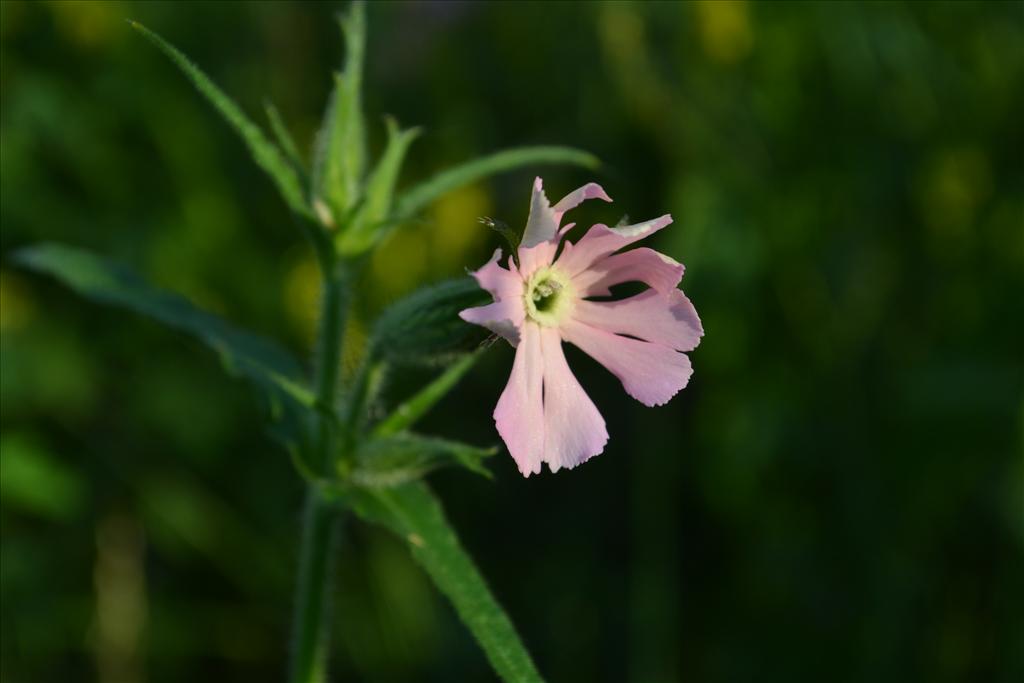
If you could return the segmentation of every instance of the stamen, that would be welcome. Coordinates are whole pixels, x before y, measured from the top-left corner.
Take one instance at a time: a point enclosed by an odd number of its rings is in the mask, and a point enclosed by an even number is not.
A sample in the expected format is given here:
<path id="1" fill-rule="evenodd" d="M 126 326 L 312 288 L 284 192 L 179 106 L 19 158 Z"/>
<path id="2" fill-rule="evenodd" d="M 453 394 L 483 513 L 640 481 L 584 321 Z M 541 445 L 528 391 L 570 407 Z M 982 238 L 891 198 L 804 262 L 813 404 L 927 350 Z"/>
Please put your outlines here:
<path id="1" fill-rule="evenodd" d="M 546 326 L 553 326 L 558 324 L 572 307 L 575 299 L 575 292 L 568 278 L 554 267 L 549 266 L 536 271 L 528 281 L 524 296 L 527 316 L 532 320 Z"/>
<path id="2" fill-rule="evenodd" d="M 537 285 L 534 290 L 532 295 L 533 301 L 538 302 L 552 296 L 562 289 L 561 283 L 551 280 L 545 280 Z"/>

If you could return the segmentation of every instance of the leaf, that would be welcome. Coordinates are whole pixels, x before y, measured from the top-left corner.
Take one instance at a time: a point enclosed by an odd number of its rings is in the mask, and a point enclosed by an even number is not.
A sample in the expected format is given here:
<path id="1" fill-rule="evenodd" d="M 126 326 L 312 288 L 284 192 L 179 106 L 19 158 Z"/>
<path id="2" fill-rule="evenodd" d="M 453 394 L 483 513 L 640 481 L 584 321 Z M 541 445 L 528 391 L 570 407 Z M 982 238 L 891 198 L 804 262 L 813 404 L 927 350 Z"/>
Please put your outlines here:
<path id="1" fill-rule="evenodd" d="M 600 167 L 600 160 L 590 153 L 573 148 L 557 146 L 536 146 L 504 150 L 443 171 L 406 192 L 396 204 L 395 220 L 405 220 L 413 216 L 443 194 L 484 177 L 523 166 L 537 164 L 571 164 L 594 170 Z"/>
<path id="2" fill-rule="evenodd" d="M 497 602 L 471 559 L 462 546 L 444 515 L 440 503 L 424 482 L 414 482 L 397 488 L 375 489 L 356 489 L 352 499 L 356 513 L 365 520 L 384 526 L 406 543 L 417 562 L 425 569 L 440 591 L 450 599 L 461 619 L 481 646 L 495 671 L 508 683 L 531 683 L 543 680 L 505 612 Z"/>
<path id="3" fill-rule="evenodd" d="M 375 426 L 373 434 L 378 437 L 394 434 L 410 427 L 425 414 L 440 400 L 445 396 L 476 362 L 482 354 L 481 350 L 466 355 L 456 361 L 434 380 L 409 399 L 394 409 L 390 415 Z"/>
<path id="4" fill-rule="evenodd" d="M 489 478 L 491 474 L 482 463 L 483 459 L 496 453 L 496 448 L 482 448 L 444 439 L 408 433 L 401 433 L 371 440 L 360 446 L 356 454 L 357 465 L 351 474 L 351 481 L 356 485 L 376 488 L 397 486 L 420 479 L 429 472 L 448 465 L 460 465 L 471 471 Z"/>
<path id="5" fill-rule="evenodd" d="M 370 353 L 377 358 L 401 363 L 429 361 L 443 355 L 468 350 L 474 342 L 483 340 L 483 334 L 478 327 L 466 323 L 457 316 L 462 309 L 489 303 L 490 297 L 470 276 L 446 281 L 419 289 L 388 307 L 376 321 L 371 338 Z"/>
<path id="6" fill-rule="evenodd" d="M 289 207 L 298 213 L 307 216 L 311 215 L 305 200 L 299 175 L 274 144 L 267 139 L 261 129 L 246 117 L 239 107 L 193 63 L 182 53 L 158 35 L 137 22 L 129 21 L 130 25 L 141 33 L 161 50 L 180 68 L 199 91 L 227 121 L 241 137 L 251 152 L 256 163 L 267 172 L 275 183 Z"/>
<path id="7" fill-rule="evenodd" d="M 365 8 L 362 2 L 353 2 L 348 14 L 341 17 L 340 21 L 345 40 L 346 58 L 344 72 L 335 74 L 335 85 L 317 139 L 314 163 L 314 189 L 318 196 L 324 198 L 333 211 L 335 222 L 339 224 L 359 200 L 359 186 L 365 171 L 366 147 L 365 126 L 361 105 L 361 90 L 366 38 Z"/>
<path id="8" fill-rule="evenodd" d="M 367 184 L 364 201 L 350 226 L 339 237 L 339 251 L 344 254 L 356 255 L 365 251 L 381 240 L 386 231 L 386 219 L 390 213 L 394 189 L 406 153 L 410 145 L 421 132 L 418 127 L 402 131 L 394 119 L 387 116 L 388 144 Z"/>
<path id="9" fill-rule="evenodd" d="M 270 341 L 237 329 L 218 317 L 199 309 L 179 295 L 155 288 L 128 270 L 86 251 L 58 244 L 40 244 L 21 249 L 13 255 L 16 262 L 37 272 L 50 275 L 83 296 L 96 301 L 125 308 L 155 319 L 171 327 L 193 335 L 217 352 L 228 370 L 251 380 L 278 395 L 306 408 L 315 406 L 315 396 L 302 384 L 302 368 L 290 354 Z"/>
<path id="10" fill-rule="evenodd" d="M 265 110 L 273 132 L 279 144 L 290 162 L 298 174 L 304 173 L 305 166 L 297 147 L 282 118 L 279 112 L 274 104 L 268 100 L 264 104 Z"/>

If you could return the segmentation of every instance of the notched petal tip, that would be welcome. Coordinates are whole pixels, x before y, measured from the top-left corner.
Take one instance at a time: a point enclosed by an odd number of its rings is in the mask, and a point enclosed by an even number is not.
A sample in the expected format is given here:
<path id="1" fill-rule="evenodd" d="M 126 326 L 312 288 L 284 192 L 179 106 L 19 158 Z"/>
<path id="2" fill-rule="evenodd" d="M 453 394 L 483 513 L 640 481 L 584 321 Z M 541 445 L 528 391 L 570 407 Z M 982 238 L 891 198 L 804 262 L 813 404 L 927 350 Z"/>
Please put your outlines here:
<path id="1" fill-rule="evenodd" d="M 482 288 L 486 289 L 480 279 L 486 279 L 494 267 L 500 268 L 499 260 L 502 254 L 501 247 L 495 249 L 491 257 L 481 266 L 475 270 L 471 270 L 467 269 L 467 272 L 478 281 Z"/>
<path id="2" fill-rule="evenodd" d="M 596 183 L 588 183 L 585 187 L 588 193 L 587 198 L 597 198 L 609 203 L 613 203 L 613 199 L 609 196 L 602 186 Z"/>
<path id="3" fill-rule="evenodd" d="M 672 389 L 671 393 L 655 398 L 650 398 L 647 400 L 638 396 L 631 394 L 634 398 L 647 407 L 652 408 L 665 406 L 681 391 L 687 387 L 689 382 L 692 377 L 693 373 L 692 367 L 690 367 L 685 374 L 676 388 Z M 678 354 L 684 356 L 686 354 Z"/>
<path id="4" fill-rule="evenodd" d="M 523 477 L 528 479 L 531 475 L 540 474 L 541 470 L 541 466 L 539 462 L 536 463 L 536 467 L 525 466 L 521 463 L 515 460 L 518 470 Z"/>
<path id="5" fill-rule="evenodd" d="M 546 460 L 550 473 L 556 473 L 562 470 L 572 470 L 593 458 L 603 453 L 610 437 L 605 432 L 599 445 L 594 451 L 587 454 L 582 455 L 578 460 L 559 463 Z"/>
<path id="6" fill-rule="evenodd" d="M 627 393 L 648 407 L 663 405 L 687 385 L 692 373 L 692 366 L 687 355 L 668 346 L 619 335 L 573 319 L 562 330 L 563 337 L 586 353 L 618 377 Z"/>
<path id="7" fill-rule="evenodd" d="M 617 227 L 607 228 L 621 237 L 630 238 L 638 238 L 657 231 L 671 224 L 673 221 L 671 214 L 666 214 L 657 218 L 639 223 Z"/>
<path id="8" fill-rule="evenodd" d="M 511 267 L 511 257 L 509 261 L 510 268 L 503 268 L 499 261 L 503 251 L 499 248 L 494 251 L 492 256 L 485 264 L 475 271 L 470 271 L 470 275 L 476 280 L 480 287 L 499 300 L 515 296 L 517 291 L 521 291 L 522 281 L 517 271 Z"/>
<path id="9" fill-rule="evenodd" d="M 610 203 L 613 201 L 600 185 L 593 182 L 591 182 L 571 192 L 561 199 L 554 207 L 556 212 L 563 213 L 579 205 L 584 201 L 592 199 L 599 199 Z"/>

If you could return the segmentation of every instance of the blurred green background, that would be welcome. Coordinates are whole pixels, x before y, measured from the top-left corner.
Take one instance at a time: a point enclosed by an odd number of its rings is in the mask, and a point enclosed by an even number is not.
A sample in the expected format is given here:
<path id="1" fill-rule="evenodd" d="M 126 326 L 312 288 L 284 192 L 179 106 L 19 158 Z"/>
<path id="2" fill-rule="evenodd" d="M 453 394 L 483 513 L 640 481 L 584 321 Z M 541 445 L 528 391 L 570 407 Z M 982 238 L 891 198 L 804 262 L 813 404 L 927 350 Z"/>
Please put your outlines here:
<path id="1" fill-rule="evenodd" d="M 569 360 L 606 419 L 612 438 L 605 453 L 575 471 L 522 480 L 506 454 L 494 458 L 495 483 L 452 470 L 433 477 L 455 524 L 551 681 L 1019 681 L 1024 679 L 1024 336 L 1024 6 L 1020 3 L 436 3 L 371 4 L 366 103 L 375 150 L 383 139 L 382 113 L 427 129 L 413 149 L 405 181 L 501 147 L 539 143 L 571 144 L 598 153 L 610 170 L 596 178 L 568 169 L 530 169 L 457 191 L 434 206 L 426 220 L 397 234 L 375 257 L 360 310 L 369 313 L 414 287 L 479 265 L 499 242 L 475 218 L 525 221 L 530 181 L 540 171 L 553 197 L 595 178 L 617 202 L 580 210 L 579 222 L 650 218 L 670 210 L 677 221 L 651 245 L 686 263 L 684 284 L 707 328 L 690 386 L 666 407 L 651 410 L 629 400 L 611 375 L 574 349 Z M 146 320 L 92 304 L 0 260 L 2 681 L 279 681 L 284 674 L 302 488 L 284 453 L 264 435 L 260 404 L 198 344 Z M 2 254 L 27 243 L 55 239 L 108 254 L 230 319 L 305 352 L 312 336 L 317 296 L 315 262 L 285 208 L 232 132 L 168 62 L 123 21 L 136 18 L 177 44 L 259 120 L 264 97 L 275 101 L 303 145 L 310 142 L 343 48 L 331 4 L 8 2 L 1 3 Z M 398 544 L 373 530 L 349 523 L 339 552 L 334 667 L 338 681 L 493 681 L 467 631 Z M 499 344 L 427 421 L 424 430 L 483 444 L 498 442 L 490 414 L 510 369 L 512 349 Z M 390 387 L 400 397 L 429 375 L 424 371 Z"/>

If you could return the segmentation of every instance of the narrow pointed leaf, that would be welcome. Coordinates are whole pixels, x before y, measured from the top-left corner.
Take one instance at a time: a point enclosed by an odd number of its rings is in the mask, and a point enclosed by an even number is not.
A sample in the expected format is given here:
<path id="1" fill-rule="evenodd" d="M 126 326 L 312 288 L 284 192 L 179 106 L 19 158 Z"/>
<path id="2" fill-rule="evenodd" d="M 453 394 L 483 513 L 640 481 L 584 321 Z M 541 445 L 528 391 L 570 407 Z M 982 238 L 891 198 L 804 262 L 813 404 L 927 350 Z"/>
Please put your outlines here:
<path id="1" fill-rule="evenodd" d="M 249 149 L 257 165 L 264 169 L 275 183 L 289 207 L 301 215 L 310 215 L 299 175 L 280 151 L 264 134 L 262 130 L 247 117 L 237 105 L 194 64 L 182 53 L 158 35 L 137 22 L 129 23 L 152 42 L 179 67 L 197 88 L 240 136 Z"/>
<path id="2" fill-rule="evenodd" d="M 387 117 L 386 122 L 388 133 L 388 141 L 387 146 L 371 176 L 366 187 L 364 201 L 354 219 L 345 232 L 340 234 L 339 249 L 343 254 L 354 255 L 364 252 L 380 240 L 385 232 L 385 221 L 391 210 L 393 193 L 407 150 L 421 131 L 417 128 L 402 131 L 393 119 Z"/>
<path id="3" fill-rule="evenodd" d="M 358 485 L 372 487 L 392 487 L 402 485 L 419 479 L 435 469 L 455 465 L 460 466 L 490 479 L 491 474 L 483 464 L 484 459 L 496 453 L 496 448 L 482 448 L 444 439 L 408 433 L 402 433 L 371 440 L 360 446 L 356 454 L 357 464 L 351 475 L 351 481 Z"/>
<path id="4" fill-rule="evenodd" d="M 266 113 L 274 135 L 287 158 L 295 169 L 300 175 L 305 173 L 305 166 L 294 140 L 275 105 L 268 100 L 264 105 Z"/>
<path id="5" fill-rule="evenodd" d="M 509 618 L 495 599 L 473 561 L 462 546 L 445 516 L 440 503 L 425 482 L 416 482 L 395 488 L 373 489 L 355 489 L 352 500 L 356 513 L 364 519 L 386 527 L 406 544 L 414 558 L 426 571 L 440 591 L 450 599 L 459 616 L 482 648 L 495 671 L 508 683 L 537 683 L 543 680 Z"/>
<path id="6" fill-rule="evenodd" d="M 343 72 L 335 75 L 334 87 L 317 140 L 314 173 L 314 187 L 318 197 L 324 198 L 332 210 L 336 222 L 340 222 L 359 200 L 360 186 L 365 171 L 366 151 L 365 128 L 361 102 L 362 79 L 366 37 L 365 6 L 360 2 L 354 2 L 347 15 L 341 17 L 341 26 L 345 40 L 345 67 Z"/>
<path id="7" fill-rule="evenodd" d="M 525 166 L 540 164 L 571 164 L 594 170 L 600 167 L 600 160 L 590 153 L 573 148 L 556 146 L 536 146 L 504 150 L 446 170 L 409 190 L 398 200 L 394 214 L 396 219 L 403 220 L 410 218 L 443 194 L 487 176 Z"/>
<path id="8" fill-rule="evenodd" d="M 473 366 L 482 354 L 481 350 L 463 356 L 450 365 L 444 372 L 409 399 L 396 407 L 390 415 L 375 426 L 373 434 L 378 437 L 388 436 L 409 428 L 424 415 L 439 401 L 452 390 L 457 383 Z"/>
<path id="9" fill-rule="evenodd" d="M 155 288 L 130 271 L 84 250 L 56 244 L 40 244 L 19 250 L 14 256 L 16 262 L 39 273 L 50 275 L 82 296 L 101 303 L 121 307 L 142 314 L 195 337 L 217 352 L 229 371 L 252 380 L 269 391 L 305 408 L 311 408 L 315 402 L 314 395 L 302 384 L 302 367 L 289 353 L 271 341 L 235 328 L 219 317 L 199 309 L 179 295 Z"/>

